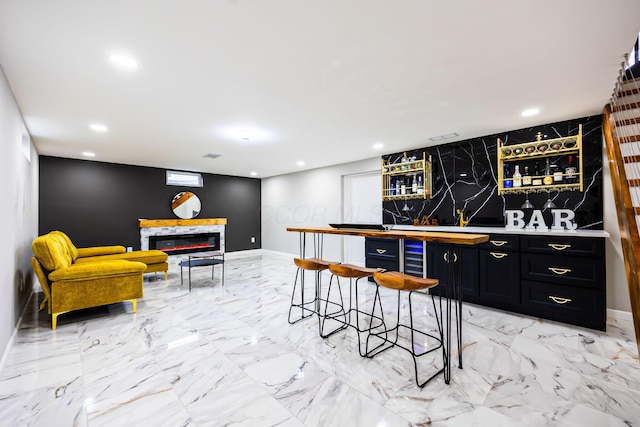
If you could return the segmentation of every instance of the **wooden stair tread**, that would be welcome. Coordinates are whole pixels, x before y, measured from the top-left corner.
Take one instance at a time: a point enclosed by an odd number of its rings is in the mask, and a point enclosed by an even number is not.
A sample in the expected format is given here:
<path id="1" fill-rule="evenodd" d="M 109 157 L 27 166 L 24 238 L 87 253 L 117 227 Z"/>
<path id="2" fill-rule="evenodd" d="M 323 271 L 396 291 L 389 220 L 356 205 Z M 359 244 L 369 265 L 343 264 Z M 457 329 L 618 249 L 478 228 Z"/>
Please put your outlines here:
<path id="1" fill-rule="evenodd" d="M 621 105 L 617 105 L 612 107 L 612 111 L 615 112 L 623 111 L 633 109 L 640 108 L 640 102 L 632 102 L 632 103 Z"/>
<path id="2" fill-rule="evenodd" d="M 627 135 L 629 136 L 624 136 L 622 137 L 618 136 L 619 143 L 621 144 L 637 142 L 640 142 L 640 135 Z"/>
<path id="3" fill-rule="evenodd" d="M 631 89 L 628 89 L 617 93 L 618 97 L 630 96 L 636 94 L 640 94 L 640 88 L 635 88 Z"/>
<path id="4" fill-rule="evenodd" d="M 635 124 L 640 124 L 640 115 L 638 115 L 638 116 L 621 120 L 616 120 L 615 122 L 616 126 L 627 126 Z"/>

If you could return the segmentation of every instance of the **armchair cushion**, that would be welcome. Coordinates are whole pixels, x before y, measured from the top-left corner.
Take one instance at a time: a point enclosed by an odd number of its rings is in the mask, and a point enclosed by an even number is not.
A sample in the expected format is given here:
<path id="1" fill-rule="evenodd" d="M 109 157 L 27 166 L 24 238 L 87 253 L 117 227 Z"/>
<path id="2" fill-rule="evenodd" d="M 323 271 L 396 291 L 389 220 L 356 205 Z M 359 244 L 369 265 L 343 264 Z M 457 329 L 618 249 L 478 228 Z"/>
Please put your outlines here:
<path id="1" fill-rule="evenodd" d="M 63 280 L 67 281 L 80 280 L 88 280 L 94 278 L 98 278 L 114 276 L 119 276 L 134 273 L 143 273 L 146 269 L 146 265 L 139 262 L 120 260 L 108 261 L 90 263 L 74 264 L 68 267 L 58 269 L 51 272 L 48 277 L 50 281 L 54 282 Z"/>
<path id="2" fill-rule="evenodd" d="M 92 263 L 99 262 L 117 260 L 125 260 L 141 262 L 150 265 L 161 263 L 165 263 L 169 257 L 165 252 L 158 250 L 146 250 L 144 251 L 140 251 L 126 252 L 119 254 L 104 255 L 81 258 L 76 259 L 76 264 Z"/>
<path id="3" fill-rule="evenodd" d="M 32 244 L 32 249 L 33 253 L 45 270 L 50 271 L 68 267 L 72 264 L 73 260 L 71 255 L 65 242 L 60 236 L 48 234 L 35 238 Z"/>
<path id="4" fill-rule="evenodd" d="M 98 256 L 103 255 L 120 254 L 126 252 L 126 247 L 119 245 L 114 245 L 112 246 L 101 246 L 82 248 L 77 248 L 78 258 Z"/>

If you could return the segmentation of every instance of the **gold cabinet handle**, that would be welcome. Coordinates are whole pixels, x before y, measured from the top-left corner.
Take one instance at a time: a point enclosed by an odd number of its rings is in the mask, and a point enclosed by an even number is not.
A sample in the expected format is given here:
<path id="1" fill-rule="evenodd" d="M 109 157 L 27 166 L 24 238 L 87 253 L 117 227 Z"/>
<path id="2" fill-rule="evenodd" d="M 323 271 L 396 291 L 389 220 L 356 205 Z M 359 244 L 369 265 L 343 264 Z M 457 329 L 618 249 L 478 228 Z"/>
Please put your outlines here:
<path id="1" fill-rule="evenodd" d="M 548 246 L 556 250 L 561 251 L 571 247 L 571 244 L 557 244 L 549 243 Z"/>
<path id="2" fill-rule="evenodd" d="M 494 240 L 490 240 L 490 244 L 491 242 L 494 246 L 498 246 L 499 247 L 504 245 L 508 243 L 507 241 Z"/>
<path id="3" fill-rule="evenodd" d="M 445 252 L 443 256 L 444 260 L 447 262 L 449 262 L 448 257 L 448 252 Z M 457 255 L 454 251 L 453 255 L 454 259 L 453 260 L 454 263 L 457 262 Z"/>
<path id="4" fill-rule="evenodd" d="M 552 296 L 550 294 L 549 299 L 550 299 L 556 303 L 561 304 L 565 304 L 572 301 L 570 298 L 566 298 L 554 296 Z"/>
<path id="5" fill-rule="evenodd" d="M 507 253 L 503 253 L 491 252 L 490 253 L 493 257 L 497 259 L 501 259 L 509 255 Z"/>
<path id="6" fill-rule="evenodd" d="M 571 269 L 564 268 L 560 268 L 550 267 L 547 269 L 558 275 L 563 275 L 571 272 Z"/>
<path id="7" fill-rule="evenodd" d="M 384 249 L 376 249 L 377 253 L 382 254 L 386 253 L 388 251 Z"/>

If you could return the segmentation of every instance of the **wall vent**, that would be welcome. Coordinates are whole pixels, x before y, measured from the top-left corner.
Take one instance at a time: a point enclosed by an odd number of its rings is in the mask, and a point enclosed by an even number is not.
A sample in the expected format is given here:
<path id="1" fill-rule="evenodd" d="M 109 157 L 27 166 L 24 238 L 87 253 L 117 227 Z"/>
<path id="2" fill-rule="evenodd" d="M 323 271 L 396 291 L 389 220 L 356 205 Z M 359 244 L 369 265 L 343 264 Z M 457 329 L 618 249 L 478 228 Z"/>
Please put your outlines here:
<path id="1" fill-rule="evenodd" d="M 222 156 L 220 155 L 222 154 L 213 153 L 210 153 L 206 154 L 202 157 L 216 159 Z"/>

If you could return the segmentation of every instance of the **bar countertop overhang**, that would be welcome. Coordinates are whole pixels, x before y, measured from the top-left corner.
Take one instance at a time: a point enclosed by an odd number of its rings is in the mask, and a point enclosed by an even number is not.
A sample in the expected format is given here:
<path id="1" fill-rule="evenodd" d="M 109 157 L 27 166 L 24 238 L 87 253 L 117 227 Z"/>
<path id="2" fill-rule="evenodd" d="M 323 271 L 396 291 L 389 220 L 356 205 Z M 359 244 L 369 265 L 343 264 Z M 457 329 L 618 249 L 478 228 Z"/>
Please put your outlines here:
<path id="1" fill-rule="evenodd" d="M 297 232 L 344 235 L 398 239 L 402 239 L 437 242 L 454 244 L 469 245 L 474 245 L 485 242 L 489 240 L 489 234 L 484 234 L 464 233 L 429 230 L 402 230 L 396 229 L 381 231 L 383 230 L 351 229 L 347 228 L 317 227 L 288 227 L 286 231 L 293 232 Z"/>

